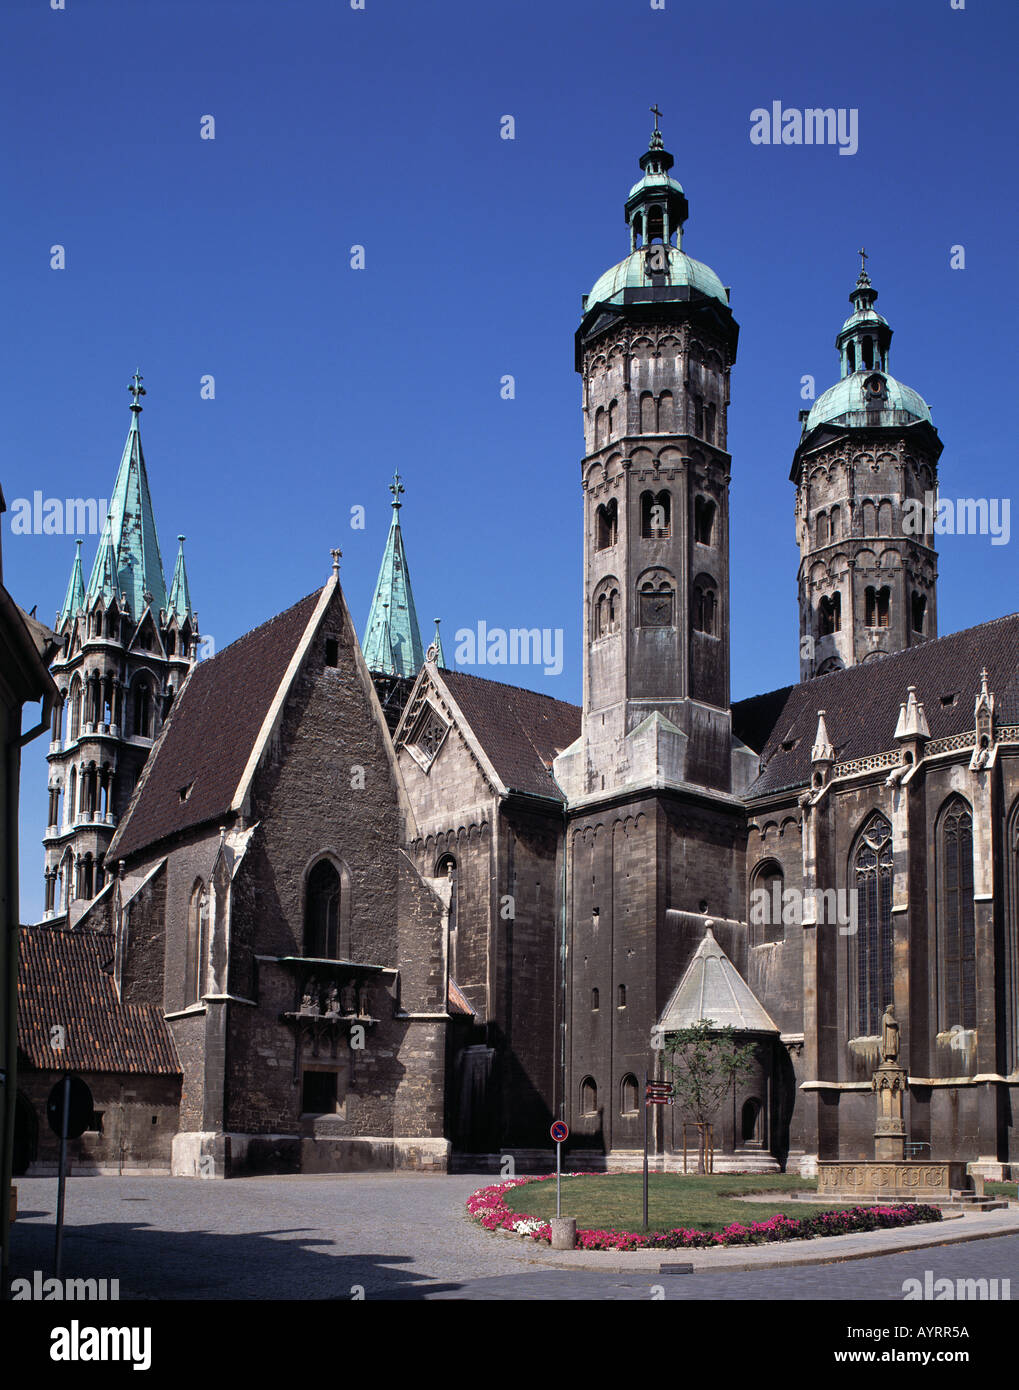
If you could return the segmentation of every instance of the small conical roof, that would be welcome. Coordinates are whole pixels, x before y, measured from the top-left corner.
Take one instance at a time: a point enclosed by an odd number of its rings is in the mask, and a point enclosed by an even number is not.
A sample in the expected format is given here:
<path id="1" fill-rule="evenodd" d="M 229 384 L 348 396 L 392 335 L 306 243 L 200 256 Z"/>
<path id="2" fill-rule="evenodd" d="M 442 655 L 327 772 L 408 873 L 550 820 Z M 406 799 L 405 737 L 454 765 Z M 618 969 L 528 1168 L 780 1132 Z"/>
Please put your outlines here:
<path id="1" fill-rule="evenodd" d="M 167 615 L 176 615 L 182 623 L 188 618 L 194 620 L 183 550 L 184 535 L 178 535 L 179 548 L 167 603 Z"/>
<path id="2" fill-rule="evenodd" d="M 423 651 L 399 520 L 400 496 L 404 490 L 397 473 L 390 488 L 394 498 L 392 520 L 362 643 L 364 659 L 369 670 L 407 677 L 415 676 L 423 663 Z"/>
<path id="3" fill-rule="evenodd" d="M 62 623 L 82 609 L 85 603 L 85 594 L 81 561 L 81 547 L 83 543 L 80 539 L 76 541 L 76 552 L 71 574 L 64 601 L 57 622 Z"/>
<path id="4" fill-rule="evenodd" d="M 732 1027 L 738 1032 L 779 1034 L 779 1028 L 739 973 L 715 938 L 709 922 L 705 930 L 705 935 L 674 993 L 669 1000 L 655 1029 L 658 1035 L 693 1027 L 702 1020 L 709 1019 L 717 1028 Z"/>

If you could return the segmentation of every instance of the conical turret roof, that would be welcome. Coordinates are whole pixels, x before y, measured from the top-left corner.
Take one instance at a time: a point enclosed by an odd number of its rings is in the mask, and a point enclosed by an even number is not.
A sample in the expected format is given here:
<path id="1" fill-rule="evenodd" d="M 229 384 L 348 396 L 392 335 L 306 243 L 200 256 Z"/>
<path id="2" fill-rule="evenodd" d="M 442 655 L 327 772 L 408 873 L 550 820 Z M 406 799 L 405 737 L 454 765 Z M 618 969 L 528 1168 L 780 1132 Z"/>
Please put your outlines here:
<path id="1" fill-rule="evenodd" d="M 404 490 L 397 473 L 390 488 L 394 498 L 392 519 L 386 546 L 362 643 L 363 654 L 368 670 L 413 678 L 423 663 L 423 650 L 399 521 L 400 497 Z"/>
<path id="2" fill-rule="evenodd" d="M 669 1000 L 654 1032 L 660 1035 L 692 1027 L 702 1020 L 708 1019 L 718 1028 L 731 1027 L 742 1033 L 779 1033 L 779 1028 L 739 973 L 715 938 L 709 922 L 705 930 L 705 935 L 674 993 Z"/>

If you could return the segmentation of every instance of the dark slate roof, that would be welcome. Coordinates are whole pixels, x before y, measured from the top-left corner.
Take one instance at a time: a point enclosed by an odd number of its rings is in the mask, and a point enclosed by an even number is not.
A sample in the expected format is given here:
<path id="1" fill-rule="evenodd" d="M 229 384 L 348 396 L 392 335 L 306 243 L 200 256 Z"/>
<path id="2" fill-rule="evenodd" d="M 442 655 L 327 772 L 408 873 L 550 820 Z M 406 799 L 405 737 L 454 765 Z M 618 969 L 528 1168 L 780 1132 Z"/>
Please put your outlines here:
<path id="1" fill-rule="evenodd" d="M 552 759 L 579 738 L 581 731 L 581 711 L 578 707 L 537 692 L 492 681 L 462 672 L 442 669 L 441 675 L 500 778 L 509 790 L 564 800 L 563 794 L 551 773 Z"/>
<path id="2" fill-rule="evenodd" d="M 318 590 L 192 669 L 151 752 L 134 797 L 107 855 L 123 858 L 170 835 L 222 816 L 229 809 L 267 713 L 322 593 Z M 183 801 L 180 792 L 190 785 L 191 789 Z"/>
<path id="3" fill-rule="evenodd" d="M 112 952 L 111 939 L 94 932 L 74 932 L 48 927 L 22 927 L 19 936 L 18 1004 L 18 1048 L 31 1066 L 44 1070 L 179 1075 L 181 1070 L 171 1034 L 160 1007 L 149 1005 L 128 1005 L 120 1003 L 112 977 L 103 968 Z M 59 1023 L 65 1030 L 65 1047 L 57 1051 L 51 1045 L 52 1028 Z"/>
<path id="4" fill-rule="evenodd" d="M 990 690 L 995 696 L 995 722 L 1019 724 L 1019 614 L 1009 615 L 864 664 L 735 703 L 732 708 L 734 733 L 763 757 L 763 770 L 745 795 L 755 797 L 810 783 L 811 757 L 819 710 L 826 710 L 825 723 L 838 761 L 861 757 L 891 749 L 900 708 L 910 685 L 916 686 L 918 699 L 923 702 L 932 739 L 972 730 L 981 669 L 988 669 Z M 954 704 L 942 705 L 942 696 L 956 695 Z"/>

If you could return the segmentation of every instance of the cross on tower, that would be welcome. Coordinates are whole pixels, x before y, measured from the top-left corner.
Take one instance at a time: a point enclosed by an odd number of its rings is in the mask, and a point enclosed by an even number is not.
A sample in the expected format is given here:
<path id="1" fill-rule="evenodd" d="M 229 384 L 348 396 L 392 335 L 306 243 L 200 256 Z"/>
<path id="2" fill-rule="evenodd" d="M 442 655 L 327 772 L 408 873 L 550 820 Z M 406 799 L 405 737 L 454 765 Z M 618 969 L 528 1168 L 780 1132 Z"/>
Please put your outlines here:
<path id="1" fill-rule="evenodd" d="M 864 248 L 861 248 L 858 252 L 861 258 L 861 273 L 866 273 L 866 261 L 869 257 Z"/>
<path id="2" fill-rule="evenodd" d="M 139 397 L 146 394 L 145 388 L 141 386 L 142 377 L 136 369 L 132 379 L 132 382 L 127 389 L 133 395 L 132 410 L 141 410 L 142 408 L 139 403 Z"/>
<path id="3" fill-rule="evenodd" d="M 393 495 L 394 499 L 393 506 L 398 507 L 401 505 L 399 501 L 399 496 L 405 492 L 405 490 L 401 482 L 399 472 L 394 472 L 394 482 L 390 484 L 389 489 Z"/>
<path id="4" fill-rule="evenodd" d="M 655 116 L 655 131 L 657 132 L 659 128 L 658 123 L 659 119 L 662 115 L 662 114 L 656 104 L 650 108 L 651 113 Z"/>

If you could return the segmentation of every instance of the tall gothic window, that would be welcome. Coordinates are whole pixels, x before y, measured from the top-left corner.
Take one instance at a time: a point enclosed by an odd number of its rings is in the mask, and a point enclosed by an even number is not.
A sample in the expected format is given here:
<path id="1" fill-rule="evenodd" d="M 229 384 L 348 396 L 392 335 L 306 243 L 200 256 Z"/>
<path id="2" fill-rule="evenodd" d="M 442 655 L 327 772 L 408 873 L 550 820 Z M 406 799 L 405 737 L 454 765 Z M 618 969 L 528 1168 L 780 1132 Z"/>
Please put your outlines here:
<path id="1" fill-rule="evenodd" d="M 582 1115 L 593 1115 L 597 1113 L 597 1087 L 594 1079 L 588 1076 L 582 1080 L 580 1089 L 581 1111 Z"/>
<path id="2" fill-rule="evenodd" d="M 642 493 L 640 500 L 641 524 L 641 537 L 647 539 L 662 539 L 671 537 L 671 493 L 664 489 L 656 494 L 649 490 Z"/>
<path id="3" fill-rule="evenodd" d="M 875 813 L 861 831 L 852 854 L 850 868 L 850 885 L 857 893 L 857 931 L 854 937 L 856 954 L 856 1004 L 855 1033 L 860 1037 L 880 1034 L 883 1011 L 893 1000 L 893 935 L 891 914 L 893 859 L 890 822 L 880 813 Z"/>
<path id="4" fill-rule="evenodd" d="M 448 854 L 441 857 L 436 866 L 435 873 L 436 877 L 448 879 L 451 885 L 448 925 L 450 933 L 455 931 L 457 926 L 457 861 L 453 855 Z"/>
<path id="5" fill-rule="evenodd" d="M 749 911 L 750 940 L 753 947 L 784 939 L 783 909 L 784 878 L 781 866 L 774 860 L 767 860 L 755 867 L 752 875 Z"/>
<path id="6" fill-rule="evenodd" d="M 927 599 L 923 594 L 914 591 L 911 598 L 912 631 L 923 635 L 924 629 Z"/>
<path id="7" fill-rule="evenodd" d="M 329 860 L 319 860 L 308 875 L 306 894 L 304 956 L 326 959 L 338 958 L 341 883 L 339 874 Z"/>
<path id="8" fill-rule="evenodd" d="M 713 545 L 713 531 L 716 508 L 714 501 L 698 494 L 695 498 L 694 507 L 694 529 L 696 542 L 708 546 Z"/>
<path id="9" fill-rule="evenodd" d="M 887 627 L 890 623 L 890 590 L 888 585 L 876 590 L 873 586 L 868 586 L 865 590 L 865 625 L 869 627 Z"/>
<path id="10" fill-rule="evenodd" d="M 960 797 L 953 797 L 946 806 L 940 821 L 937 843 L 937 904 L 940 1031 L 947 1031 L 957 1024 L 967 1029 L 976 1027 L 976 1007 L 973 848 L 972 814 L 968 804 Z"/>
<path id="11" fill-rule="evenodd" d="M 186 945 L 185 978 L 185 1006 L 199 1002 L 206 989 L 206 967 L 209 945 L 209 905 L 208 894 L 205 884 L 199 879 L 194 886 L 189 909 Z"/>
<path id="12" fill-rule="evenodd" d="M 600 551 L 616 544 L 618 524 L 618 504 L 614 498 L 597 508 L 596 517 L 596 531 L 595 548 Z"/>
<path id="13" fill-rule="evenodd" d="M 832 595 L 822 597 L 819 606 L 819 636 L 830 635 L 840 631 L 841 621 L 841 594 L 837 592 Z"/>
<path id="14" fill-rule="evenodd" d="M 1014 804 L 1008 821 L 1006 867 L 1006 898 L 1004 970 L 1004 1046 L 1003 1071 L 1006 1075 L 1019 1069 L 1019 800 Z"/>
<path id="15" fill-rule="evenodd" d="M 695 631 L 710 635 L 717 635 L 717 592 L 713 580 L 707 576 L 700 576 L 695 582 L 693 592 L 693 627 Z"/>

